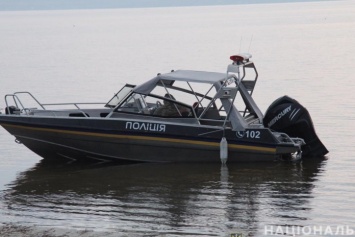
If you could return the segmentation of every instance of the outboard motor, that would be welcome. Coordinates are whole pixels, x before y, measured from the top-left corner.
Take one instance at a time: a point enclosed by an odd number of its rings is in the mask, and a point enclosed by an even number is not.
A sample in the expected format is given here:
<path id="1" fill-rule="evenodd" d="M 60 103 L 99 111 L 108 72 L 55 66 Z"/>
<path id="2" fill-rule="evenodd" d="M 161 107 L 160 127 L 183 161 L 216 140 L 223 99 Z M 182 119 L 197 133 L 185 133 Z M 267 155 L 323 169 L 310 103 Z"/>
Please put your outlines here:
<path id="1" fill-rule="evenodd" d="M 291 137 L 296 137 L 304 139 L 306 144 L 302 146 L 302 156 L 308 156 L 319 157 L 323 156 L 329 152 L 321 142 L 316 134 L 310 115 L 306 108 L 305 108 L 295 100 L 287 96 L 283 96 L 276 100 L 270 105 L 265 114 L 263 121 L 264 126 L 269 128 L 275 131 L 285 133 Z"/>

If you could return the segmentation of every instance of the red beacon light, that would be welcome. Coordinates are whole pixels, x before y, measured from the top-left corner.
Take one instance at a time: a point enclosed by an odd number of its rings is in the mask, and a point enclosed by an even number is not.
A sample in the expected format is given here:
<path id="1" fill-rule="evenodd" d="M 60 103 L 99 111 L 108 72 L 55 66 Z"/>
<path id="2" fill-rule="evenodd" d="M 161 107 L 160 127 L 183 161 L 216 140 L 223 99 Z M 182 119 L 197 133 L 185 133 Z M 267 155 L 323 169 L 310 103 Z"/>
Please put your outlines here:
<path id="1" fill-rule="evenodd" d="M 230 56 L 230 59 L 235 62 L 240 62 L 244 61 L 244 57 L 240 55 L 234 55 Z"/>
<path id="2" fill-rule="evenodd" d="M 249 54 L 245 53 L 247 54 L 239 54 L 230 56 L 230 59 L 234 62 L 239 63 L 237 62 L 249 61 L 249 60 L 252 56 L 253 55 Z"/>

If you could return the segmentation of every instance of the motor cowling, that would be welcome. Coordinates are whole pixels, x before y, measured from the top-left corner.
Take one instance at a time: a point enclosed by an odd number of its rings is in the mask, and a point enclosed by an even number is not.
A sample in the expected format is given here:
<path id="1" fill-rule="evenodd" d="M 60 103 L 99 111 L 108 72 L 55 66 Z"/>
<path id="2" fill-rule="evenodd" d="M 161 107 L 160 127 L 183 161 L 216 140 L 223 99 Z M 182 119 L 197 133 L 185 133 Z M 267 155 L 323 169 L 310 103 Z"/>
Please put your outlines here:
<path id="1" fill-rule="evenodd" d="M 287 96 L 283 96 L 274 101 L 269 107 L 266 112 L 263 121 L 264 126 L 269 128 L 275 131 L 285 133 L 291 137 L 296 137 L 304 139 L 306 144 L 302 146 L 302 156 L 308 156 L 319 157 L 323 156 L 329 152 L 318 137 L 315 131 L 312 120 L 308 111 L 300 103 L 293 99 Z"/>

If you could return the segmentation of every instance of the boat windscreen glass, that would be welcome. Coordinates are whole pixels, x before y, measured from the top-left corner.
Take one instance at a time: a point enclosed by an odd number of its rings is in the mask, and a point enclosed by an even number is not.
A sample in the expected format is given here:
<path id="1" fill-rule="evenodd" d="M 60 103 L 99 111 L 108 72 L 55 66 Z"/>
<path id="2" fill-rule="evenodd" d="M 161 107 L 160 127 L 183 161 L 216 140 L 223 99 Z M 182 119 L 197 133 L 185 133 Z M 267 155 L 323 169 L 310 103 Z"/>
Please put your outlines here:
<path id="1" fill-rule="evenodd" d="M 191 118 L 195 117 L 192 107 L 181 103 L 175 100 L 175 96 L 167 94 L 163 97 L 150 95 L 144 95 L 136 93 L 132 93 L 117 109 L 117 112 L 134 113 L 142 115 L 147 115 L 161 117 Z"/>
<path id="2" fill-rule="evenodd" d="M 120 91 L 113 96 L 105 106 L 106 107 L 113 108 L 117 106 L 132 90 L 135 86 L 135 85 L 126 84 Z"/>

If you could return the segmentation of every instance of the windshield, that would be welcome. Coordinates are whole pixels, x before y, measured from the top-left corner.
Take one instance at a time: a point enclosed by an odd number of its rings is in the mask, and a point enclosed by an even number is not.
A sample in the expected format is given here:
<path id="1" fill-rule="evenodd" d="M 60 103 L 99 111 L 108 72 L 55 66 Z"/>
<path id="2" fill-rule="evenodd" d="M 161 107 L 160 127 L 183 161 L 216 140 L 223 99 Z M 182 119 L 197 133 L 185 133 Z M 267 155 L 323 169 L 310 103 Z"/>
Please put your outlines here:
<path id="1" fill-rule="evenodd" d="M 119 92 L 114 95 L 112 99 L 104 106 L 107 107 L 113 108 L 115 107 L 130 93 L 135 86 L 135 85 L 126 84 Z"/>
<path id="2" fill-rule="evenodd" d="M 166 94 L 166 96 L 162 98 L 157 96 L 148 95 L 144 95 L 136 93 L 134 93 L 127 98 L 123 104 L 116 110 L 120 112 L 137 113 L 142 115 L 146 115 L 162 117 L 195 117 L 191 107 L 175 100 L 175 99 L 172 95 Z"/>

